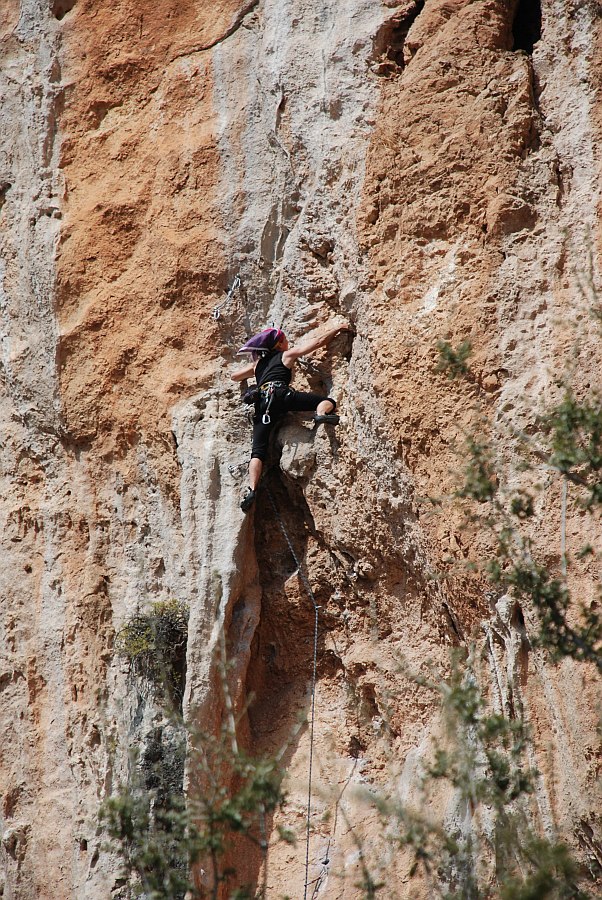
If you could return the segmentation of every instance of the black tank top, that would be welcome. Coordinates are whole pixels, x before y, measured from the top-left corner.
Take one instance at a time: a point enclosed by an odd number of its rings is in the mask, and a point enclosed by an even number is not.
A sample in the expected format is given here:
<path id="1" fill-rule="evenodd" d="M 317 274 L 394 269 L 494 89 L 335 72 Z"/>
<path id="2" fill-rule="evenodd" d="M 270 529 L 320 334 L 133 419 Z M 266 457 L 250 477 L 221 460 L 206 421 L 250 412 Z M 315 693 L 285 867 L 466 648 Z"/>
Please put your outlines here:
<path id="1" fill-rule="evenodd" d="M 268 382 L 275 381 L 283 382 L 289 386 L 292 376 L 292 370 L 285 366 L 282 361 L 282 352 L 275 352 L 273 351 L 259 359 L 255 369 L 255 376 L 258 387 Z"/>

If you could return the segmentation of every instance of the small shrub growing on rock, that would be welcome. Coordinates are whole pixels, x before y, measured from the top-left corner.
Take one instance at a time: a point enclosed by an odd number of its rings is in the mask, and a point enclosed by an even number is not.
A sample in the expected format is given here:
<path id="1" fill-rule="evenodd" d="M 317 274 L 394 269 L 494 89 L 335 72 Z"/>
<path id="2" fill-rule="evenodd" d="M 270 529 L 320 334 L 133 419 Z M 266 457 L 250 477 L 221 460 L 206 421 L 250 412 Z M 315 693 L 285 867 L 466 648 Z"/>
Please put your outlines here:
<path id="1" fill-rule="evenodd" d="M 459 654 L 452 654 L 450 676 L 444 680 L 415 677 L 416 684 L 438 694 L 446 730 L 434 743 L 430 763 L 423 763 L 420 801 L 411 804 L 401 803 L 391 794 L 367 792 L 366 796 L 377 809 L 390 841 L 413 854 L 412 876 L 420 869 L 430 887 L 430 896 L 450 900 L 587 900 L 591 895 L 579 887 L 588 875 L 563 841 L 541 835 L 532 818 L 531 800 L 538 774 L 529 764 L 527 751 L 529 740 L 528 730 L 520 717 L 509 718 L 493 709 L 481 690 L 473 651 L 466 660 Z M 444 796 L 452 789 L 443 815 L 437 813 L 437 785 L 442 783 Z M 366 900 L 376 895 L 365 887 L 361 896 Z M 453 825 L 448 813 L 455 807 L 457 825 Z"/>
<path id="2" fill-rule="evenodd" d="M 271 758 L 253 758 L 240 750 L 229 728 L 225 727 L 217 737 L 198 733 L 191 739 L 196 746 L 191 762 L 191 778 L 204 786 L 196 798 L 184 797 L 183 789 L 170 789 L 160 754 L 147 753 L 140 765 L 133 761 L 130 779 L 105 800 L 100 810 L 99 819 L 109 840 L 109 848 L 117 854 L 123 866 L 124 898 L 144 897 L 148 900 L 181 900 L 198 896 L 190 871 L 197 862 L 205 867 L 211 884 L 203 895 L 218 900 L 236 879 L 236 868 L 225 862 L 234 837 L 242 837 L 259 848 L 265 859 L 268 853 L 267 823 L 274 811 L 282 806 L 285 797 L 281 787 L 282 773 L 278 760 Z M 229 897 L 265 897 L 265 884 L 256 891 L 247 886 L 228 893 Z M 292 834 L 281 828 L 277 839 L 292 843 Z M 149 764 L 150 756 L 160 757 Z"/>
<path id="3" fill-rule="evenodd" d="M 505 591 L 538 614 L 539 631 L 530 637 L 531 644 L 545 647 L 556 661 L 564 657 L 591 662 L 602 672 L 602 617 L 598 609 L 602 592 L 598 586 L 595 602 L 586 604 L 572 593 L 567 576 L 572 561 L 561 542 L 560 571 L 539 558 L 542 554 L 525 524 L 535 513 L 535 497 L 546 476 L 554 472 L 564 481 L 560 513 L 561 531 L 566 531 L 566 513 L 568 498 L 581 509 L 597 515 L 602 508 L 602 398 L 595 392 L 581 398 L 576 397 L 570 384 L 558 383 L 565 390 L 562 399 L 537 418 L 533 435 L 510 430 L 522 458 L 516 469 L 528 483 L 527 487 L 513 488 L 503 476 L 504 466 L 496 457 L 494 447 L 480 435 L 467 437 L 463 482 L 454 496 L 469 503 L 467 522 L 479 525 L 495 539 L 495 553 L 482 568 L 497 592 Z M 439 358 L 438 370 L 446 372 L 450 378 L 461 376 L 476 384 L 476 378 L 466 365 L 468 341 L 464 341 L 456 351 L 444 342 L 438 342 Z M 576 550 L 574 560 L 596 555 L 596 549 L 588 544 Z"/>
<path id="4" fill-rule="evenodd" d="M 183 797 L 179 795 L 172 796 L 164 807 L 158 806 L 152 793 L 135 789 L 127 785 L 121 785 L 116 793 L 105 801 L 100 812 L 100 820 L 110 839 L 110 848 L 117 852 L 122 860 L 126 882 L 126 897 L 144 896 L 152 900 L 180 900 L 192 886 L 189 879 L 189 866 L 195 862 L 198 856 L 198 835 L 191 825 Z"/>
<path id="5" fill-rule="evenodd" d="M 156 687 L 165 689 L 171 699 L 180 705 L 184 689 L 189 610 L 186 604 L 176 599 L 153 602 L 149 612 L 136 614 L 117 634 L 115 645 L 116 652 L 121 656 L 130 660 L 134 672 L 151 683 Z"/>
<path id="6" fill-rule="evenodd" d="M 452 380 L 459 376 L 468 376 L 470 372 L 467 361 L 472 352 L 472 347 L 469 340 L 463 340 L 456 349 L 447 341 L 439 340 L 436 346 L 439 354 L 439 358 L 437 364 L 437 371 L 445 373 Z"/>
<path id="7" fill-rule="evenodd" d="M 145 736 L 145 746 L 130 751 L 128 779 L 102 803 L 98 818 L 109 840 L 109 848 L 120 858 L 123 869 L 121 900 L 144 896 L 148 900 L 180 900 L 201 896 L 217 900 L 223 896 L 265 898 L 267 889 L 267 862 L 269 847 L 280 840 L 292 844 L 295 836 L 287 829 L 279 827 L 276 841 L 268 845 L 268 824 L 275 811 L 284 805 L 280 757 L 252 757 L 240 748 L 228 685 L 225 637 L 222 632 L 217 668 L 221 678 L 224 704 L 223 719 L 217 734 L 212 734 L 185 723 L 174 704 L 168 704 L 164 720 Z M 162 687 L 173 678 L 179 653 L 185 661 L 188 608 L 176 600 L 153 604 L 149 613 L 136 615 L 117 635 L 117 651 L 131 662 L 137 674 Z M 236 866 L 232 864 L 233 841 L 242 839 L 256 848 L 264 859 L 263 885 L 254 887 L 236 885 Z M 203 888 L 200 896 L 192 873 L 196 865 L 202 872 Z M 185 790 L 185 768 L 188 784 Z"/>

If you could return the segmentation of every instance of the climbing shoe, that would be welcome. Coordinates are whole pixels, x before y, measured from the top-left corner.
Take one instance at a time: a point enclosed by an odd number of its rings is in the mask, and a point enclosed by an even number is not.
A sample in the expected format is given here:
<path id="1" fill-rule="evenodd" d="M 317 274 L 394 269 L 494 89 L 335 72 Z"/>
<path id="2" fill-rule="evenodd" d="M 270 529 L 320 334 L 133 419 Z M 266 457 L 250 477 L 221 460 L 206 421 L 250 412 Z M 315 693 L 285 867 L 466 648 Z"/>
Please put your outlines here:
<path id="1" fill-rule="evenodd" d="M 256 491 L 250 488 L 249 488 L 247 493 L 245 495 L 240 504 L 240 507 L 243 512 L 246 512 L 250 509 L 254 502 L 256 497 Z"/>
<path id="2" fill-rule="evenodd" d="M 335 425 L 339 424 L 340 418 L 337 414 L 325 414 L 321 415 L 314 415 L 314 421 L 316 425 L 321 424 L 326 424 Z"/>

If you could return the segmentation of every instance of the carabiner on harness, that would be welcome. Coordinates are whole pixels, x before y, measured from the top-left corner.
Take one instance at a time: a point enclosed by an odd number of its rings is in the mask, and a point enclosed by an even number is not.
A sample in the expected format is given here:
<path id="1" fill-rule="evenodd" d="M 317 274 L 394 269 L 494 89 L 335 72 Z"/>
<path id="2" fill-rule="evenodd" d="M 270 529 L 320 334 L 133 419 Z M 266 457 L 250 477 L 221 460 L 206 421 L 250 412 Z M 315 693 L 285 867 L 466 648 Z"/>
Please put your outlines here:
<path id="1" fill-rule="evenodd" d="M 275 382 L 268 382 L 267 384 L 263 385 L 261 389 L 265 395 L 265 399 L 267 400 L 265 411 L 262 416 L 262 424 L 267 425 L 271 424 L 271 419 L 269 412 L 272 403 L 275 387 Z"/>
<path id="2" fill-rule="evenodd" d="M 272 382 L 267 382 L 260 387 L 260 392 L 264 393 L 267 401 L 265 411 L 262 416 L 262 424 L 267 425 L 271 424 L 271 419 L 269 412 L 274 396 L 276 388 L 281 387 L 289 387 L 283 382 L 276 381 Z"/>

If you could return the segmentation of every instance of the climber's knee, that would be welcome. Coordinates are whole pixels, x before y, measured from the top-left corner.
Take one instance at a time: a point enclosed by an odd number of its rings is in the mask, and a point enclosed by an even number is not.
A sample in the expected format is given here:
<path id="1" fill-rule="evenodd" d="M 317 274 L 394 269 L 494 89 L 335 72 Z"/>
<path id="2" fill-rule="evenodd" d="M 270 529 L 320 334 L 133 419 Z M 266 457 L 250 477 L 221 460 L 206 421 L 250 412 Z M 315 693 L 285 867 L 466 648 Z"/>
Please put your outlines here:
<path id="1" fill-rule="evenodd" d="M 319 404 L 317 405 L 316 412 L 320 415 L 326 415 L 334 413 L 336 406 L 336 402 L 332 397 L 327 397 L 320 400 Z"/>

